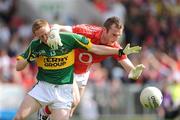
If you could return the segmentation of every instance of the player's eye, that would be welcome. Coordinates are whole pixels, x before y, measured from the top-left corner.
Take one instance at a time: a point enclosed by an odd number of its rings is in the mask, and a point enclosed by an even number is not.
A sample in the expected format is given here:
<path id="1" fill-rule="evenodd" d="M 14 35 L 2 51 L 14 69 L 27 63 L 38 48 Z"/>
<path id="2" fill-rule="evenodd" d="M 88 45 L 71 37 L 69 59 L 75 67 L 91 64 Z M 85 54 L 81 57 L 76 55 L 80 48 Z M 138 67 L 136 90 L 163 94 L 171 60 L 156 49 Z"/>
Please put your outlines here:
<path id="1" fill-rule="evenodd" d="M 114 34 L 113 35 L 114 37 L 118 37 L 118 35 Z"/>
<path id="2" fill-rule="evenodd" d="M 42 35 L 38 37 L 41 39 L 43 39 L 43 35 Z"/>

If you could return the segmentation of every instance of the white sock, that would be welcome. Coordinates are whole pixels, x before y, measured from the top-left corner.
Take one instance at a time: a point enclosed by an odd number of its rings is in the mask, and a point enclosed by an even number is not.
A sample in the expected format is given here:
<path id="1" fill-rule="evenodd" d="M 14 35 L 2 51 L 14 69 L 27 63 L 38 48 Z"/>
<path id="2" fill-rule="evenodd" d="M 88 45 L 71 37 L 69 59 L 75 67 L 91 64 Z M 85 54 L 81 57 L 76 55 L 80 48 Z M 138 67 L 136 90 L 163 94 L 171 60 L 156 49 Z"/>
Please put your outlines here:
<path id="1" fill-rule="evenodd" d="M 40 111 L 41 115 L 46 116 L 50 116 L 45 112 L 45 108 L 44 107 L 40 109 Z"/>

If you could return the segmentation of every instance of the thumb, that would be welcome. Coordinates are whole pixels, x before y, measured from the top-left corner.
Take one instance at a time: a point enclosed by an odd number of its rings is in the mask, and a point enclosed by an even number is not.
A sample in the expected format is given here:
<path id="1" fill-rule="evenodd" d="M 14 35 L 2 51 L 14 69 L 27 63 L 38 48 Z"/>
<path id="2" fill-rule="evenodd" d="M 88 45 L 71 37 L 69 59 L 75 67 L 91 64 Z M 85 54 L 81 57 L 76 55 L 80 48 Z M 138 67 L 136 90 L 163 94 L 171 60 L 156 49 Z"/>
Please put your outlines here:
<path id="1" fill-rule="evenodd" d="M 140 70 L 141 69 L 145 69 L 145 66 L 142 64 L 140 64 L 136 66 L 137 67 L 135 68 Z"/>
<path id="2" fill-rule="evenodd" d="M 63 46 L 62 42 L 60 40 L 59 42 L 59 46 Z"/>
<path id="3" fill-rule="evenodd" d="M 130 46 L 129 42 L 124 49 L 128 49 Z"/>
<path id="4" fill-rule="evenodd" d="M 138 52 L 143 48 L 139 46 L 135 46 L 131 48 L 133 51 L 136 51 Z"/>

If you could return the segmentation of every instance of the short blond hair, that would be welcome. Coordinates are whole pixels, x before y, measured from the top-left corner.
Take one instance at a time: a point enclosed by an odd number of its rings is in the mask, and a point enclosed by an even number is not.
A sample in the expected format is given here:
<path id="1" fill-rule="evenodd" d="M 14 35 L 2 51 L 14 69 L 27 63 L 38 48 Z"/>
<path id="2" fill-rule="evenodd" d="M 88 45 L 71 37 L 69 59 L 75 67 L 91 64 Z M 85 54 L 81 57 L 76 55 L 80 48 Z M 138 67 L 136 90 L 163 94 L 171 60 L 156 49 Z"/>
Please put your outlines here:
<path id="1" fill-rule="evenodd" d="M 36 31 L 42 27 L 50 24 L 47 23 L 49 22 L 43 19 L 37 19 L 33 22 L 32 27 L 32 33 L 36 33 L 34 32 Z"/>

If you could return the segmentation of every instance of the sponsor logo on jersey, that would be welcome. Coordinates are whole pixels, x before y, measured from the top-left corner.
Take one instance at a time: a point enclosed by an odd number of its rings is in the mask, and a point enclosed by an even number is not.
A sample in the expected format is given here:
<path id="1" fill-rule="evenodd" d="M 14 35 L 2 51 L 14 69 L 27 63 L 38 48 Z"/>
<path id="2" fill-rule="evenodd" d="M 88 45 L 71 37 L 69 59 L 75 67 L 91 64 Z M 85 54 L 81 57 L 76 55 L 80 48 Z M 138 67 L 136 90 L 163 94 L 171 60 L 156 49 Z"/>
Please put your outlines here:
<path id="1" fill-rule="evenodd" d="M 72 51 L 67 54 L 59 56 L 45 57 L 47 56 L 41 56 L 38 58 L 37 59 L 37 63 L 38 67 L 40 67 L 44 69 L 53 70 L 62 69 L 70 66 L 74 64 L 74 50 Z"/>
<path id="2" fill-rule="evenodd" d="M 91 54 L 89 53 L 80 53 L 79 56 L 79 61 L 83 63 L 92 63 L 93 58 Z M 86 59 L 85 60 L 85 58 L 86 58 Z"/>
<path id="3" fill-rule="evenodd" d="M 47 57 L 49 58 L 44 58 L 44 66 L 48 66 L 46 67 L 50 66 L 54 67 L 53 66 L 55 67 L 56 66 L 60 66 L 65 65 L 67 60 L 68 60 L 68 56 L 63 57 L 65 58 L 55 58 Z"/>

